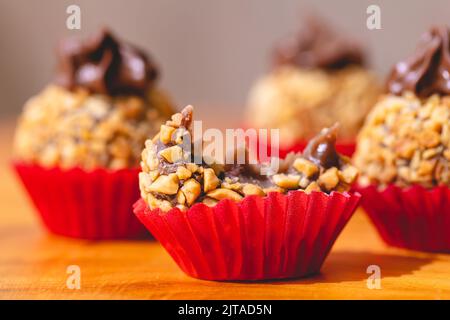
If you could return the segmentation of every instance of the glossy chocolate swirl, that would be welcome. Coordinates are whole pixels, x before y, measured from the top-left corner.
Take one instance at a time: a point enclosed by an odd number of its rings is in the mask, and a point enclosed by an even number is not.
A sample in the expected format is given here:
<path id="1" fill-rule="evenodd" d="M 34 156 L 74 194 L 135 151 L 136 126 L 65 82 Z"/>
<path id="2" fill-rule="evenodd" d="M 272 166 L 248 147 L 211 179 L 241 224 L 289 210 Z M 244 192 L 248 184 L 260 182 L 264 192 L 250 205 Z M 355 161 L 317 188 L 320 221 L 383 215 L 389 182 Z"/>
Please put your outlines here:
<path id="1" fill-rule="evenodd" d="M 400 62 L 395 65 L 387 81 L 387 90 L 393 94 L 399 95 L 406 91 L 414 92 L 418 97 L 427 97 L 433 94 L 447 95 L 450 94 L 450 53 L 449 40 L 450 36 L 449 29 L 445 26 L 434 27 L 428 32 L 423 35 L 414 55 L 408 59 Z"/>
<path id="2" fill-rule="evenodd" d="M 325 169 L 333 167 L 340 168 L 340 157 L 336 150 L 335 145 L 336 142 L 338 125 L 337 124 L 332 127 L 324 129 L 316 136 L 310 140 L 305 149 L 303 153 L 303 157 L 317 165 L 324 167 Z"/>
<path id="3" fill-rule="evenodd" d="M 148 89 L 152 86 L 158 75 L 157 69 L 149 57 L 148 57 L 140 50 L 128 44 L 120 42 L 107 30 L 102 30 L 97 34 L 84 42 L 77 39 L 67 39 L 63 41 L 59 49 L 59 63 L 55 81 L 58 84 L 70 90 L 82 87 L 90 92 L 95 93 L 113 95 L 121 95 L 134 94 L 143 96 Z"/>
<path id="4" fill-rule="evenodd" d="M 298 34 L 279 46 L 275 48 L 274 59 L 275 66 L 286 65 L 292 65 L 304 68 L 340 69 L 352 64 L 359 65 L 364 65 L 364 53 L 359 44 L 338 34 L 323 21 L 319 21 L 317 17 L 308 17 L 305 21 L 304 25 Z"/>

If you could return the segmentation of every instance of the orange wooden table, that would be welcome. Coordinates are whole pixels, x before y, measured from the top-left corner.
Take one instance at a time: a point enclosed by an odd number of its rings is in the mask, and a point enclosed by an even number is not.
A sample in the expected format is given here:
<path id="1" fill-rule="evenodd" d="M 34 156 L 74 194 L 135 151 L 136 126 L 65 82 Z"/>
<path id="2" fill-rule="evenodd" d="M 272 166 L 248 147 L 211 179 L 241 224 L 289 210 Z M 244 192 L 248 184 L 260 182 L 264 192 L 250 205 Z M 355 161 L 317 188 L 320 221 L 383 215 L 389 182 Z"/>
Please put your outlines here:
<path id="1" fill-rule="evenodd" d="M 98 242 L 75 240 L 49 235 L 41 225 L 22 187 L 9 167 L 13 121 L 2 121 L 0 127 L 0 299 L 7 299 L 297 299 L 450 299 L 450 255 L 421 253 L 391 248 L 385 246 L 362 211 L 358 211 L 344 230 L 325 263 L 321 273 L 311 278 L 285 281 L 246 283 L 213 282 L 197 280 L 185 276 L 158 243 L 151 241 L 118 241 Z M 67 268 L 71 265 L 78 265 L 81 271 L 81 286 L 79 290 L 66 288 Z M 381 269 L 381 289 L 368 289 L 366 268 L 370 265 L 378 265 Z"/>

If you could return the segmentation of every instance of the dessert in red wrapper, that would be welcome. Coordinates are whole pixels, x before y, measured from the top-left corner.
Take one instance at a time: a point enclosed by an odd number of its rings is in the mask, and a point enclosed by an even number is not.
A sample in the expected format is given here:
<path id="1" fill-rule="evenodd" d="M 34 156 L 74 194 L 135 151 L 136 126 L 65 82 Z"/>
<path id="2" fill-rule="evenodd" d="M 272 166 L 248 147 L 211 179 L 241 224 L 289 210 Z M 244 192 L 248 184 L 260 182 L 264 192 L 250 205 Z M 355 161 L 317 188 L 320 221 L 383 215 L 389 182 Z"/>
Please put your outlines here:
<path id="1" fill-rule="evenodd" d="M 337 154 L 334 146 L 337 128 L 325 129 L 309 143 L 303 154 L 289 154 L 276 171 L 263 176 L 258 165 L 247 162 L 240 164 L 222 164 L 218 162 L 209 163 L 203 158 L 199 164 L 192 163 L 189 152 L 178 148 L 184 139 L 178 137 L 191 137 L 192 108 L 188 107 L 166 124 L 155 138 L 147 141 L 142 156 L 140 179 L 141 199 L 134 205 L 134 212 L 140 220 L 169 253 L 183 271 L 193 277 L 210 280 L 264 280 L 307 276 L 318 272 L 337 237 L 357 207 L 360 197 L 358 193 L 347 192 L 357 175 L 357 170 L 348 163 L 348 159 Z"/>
<path id="2" fill-rule="evenodd" d="M 337 122 L 341 125 L 339 137 L 344 145 L 355 140 L 367 114 L 376 102 L 381 92 L 381 87 L 377 79 L 367 66 L 367 57 L 363 48 L 358 42 L 344 34 L 338 32 L 324 20 L 317 17 L 306 17 L 297 33 L 276 47 L 273 56 L 273 69 L 256 82 L 249 94 L 246 116 L 248 127 L 258 128 L 279 129 L 280 131 L 282 153 L 297 150 L 324 127 L 328 127 Z M 337 146 L 342 143 L 338 139 Z"/>
<path id="3" fill-rule="evenodd" d="M 389 244 L 405 248 L 427 251 L 450 252 L 450 188 L 450 83 L 448 77 L 450 71 L 449 52 L 450 31 L 446 26 L 433 28 L 424 35 L 414 56 L 397 64 L 388 78 L 387 85 L 389 92 L 382 98 L 369 115 L 359 135 L 354 161 L 361 173 L 357 189 L 363 196 L 362 204 L 385 241 Z"/>
<path id="4" fill-rule="evenodd" d="M 120 42 L 107 29 L 102 31 L 86 41 L 70 39 L 64 41 L 59 51 L 59 64 L 55 82 L 27 102 L 20 117 L 14 140 L 14 167 L 18 174 L 48 229 L 54 233 L 77 238 L 98 239 L 133 238 L 145 235 L 145 231 L 132 213 L 132 204 L 139 198 L 138 179 L 138 169 L 140 156 L 146 137 L 157 132 L 160 126 L 172 113 L 171 104 L 165 95 L 155 84 L 158 72 L 152 61 L 140 50 L 128 44 Z"/>

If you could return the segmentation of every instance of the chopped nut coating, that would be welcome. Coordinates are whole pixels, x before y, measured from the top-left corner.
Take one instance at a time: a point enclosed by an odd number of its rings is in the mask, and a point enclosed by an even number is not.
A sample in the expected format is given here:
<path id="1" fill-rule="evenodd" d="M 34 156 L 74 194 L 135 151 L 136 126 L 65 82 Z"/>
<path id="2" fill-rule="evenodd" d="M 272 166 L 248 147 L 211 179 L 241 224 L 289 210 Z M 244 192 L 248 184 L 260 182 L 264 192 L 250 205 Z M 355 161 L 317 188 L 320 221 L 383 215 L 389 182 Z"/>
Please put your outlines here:
<path id="1" fill-rule="evenodd" d="M 218 200 L 226 199 L 230 199 L 236 201 L 240 201 L 243 197 L 238 193 L 229 189 L 224 188 L 220 188 L 209 192 L 207 195 L 209 197 Z"/>
<path id="2" fill-rule="evenodd" d="M 183 157 L 183 151 L 181 147 L 177 145 L 176 145 L 160 151 L 159 154 L 161 156 L 167 161 L 170 163 L 174 163 L 180 161 Z"/>
<path id="3" fill-rule="evenodd" d="M 188 179 L 181 188 L 181 190 L 184 194 L 186 198 L 186 201 L 189 206 L 192 205 L 199 196 L 201 192 L 201 186 L 199 182 L 198 182 L 194 179 Z"/>
<path id="4" fill-rule="evenodd" d="M 304 176 L 308 178 L 318 173 L 319 169 L 315 164 L 308 160 L 302 158 L 298 158 L 294 161 L 293 166 L 298 172 L 303 174 Z"/>
<path id="5" fill-rule="evenodd" d="M 300 177 L 301 176 L 295 175 L 294 175 L 277 174 L 273 176 L 273 180 L 276 185 L 282 188 L 289 189 L 297 189 L 299 185 Z"/>
<path id="6" fill-rule="evenodd" d="M 172 174 L 168 175 L 162 175 L 157 178 L 154 182 L 149 185 L 148 190 L 152 192 L 161 193 L 167 195 L 173 195 L 177 193 L 179 188 L 178 183 L 179 182 L 178 178 L 176 174 Z"/>
<path id="7" fill-rule="evenodd" d="M 114 169 L 138 167 L 145 140 L 156 133 L 163 122 L 170 116 L 171 108 L 168 98 L 156 88 L 151 89 L 146 97 L 130 96 L 115 97 L 101 94 L 92 94 L 82 89 L 71 91 L 57 85 L 50 85 L 40 93 L 26 102 L 23 113 L 20 117 L 14 140 L 14 154 L 18 160 L 47 167 L 54 167 L 67 168 L 80 167 L 84 169 L 92 169 L 100 167 Z"/>
<path id="8" fill-rule="evenodd" d="M 217 187 L 220 183 L 220 181 L 217 177 L 213 169 L 211 168 L 206 168 L 208 169 L 204 169 L 204 192 L 206 192 L 206 193 L 217 188 Z"/>
<path id="9" fill-rule="evenodd" d="M 348 159 L 337 154 L 334 147 L 335 135 L 335 130 L 326 130 L 320 133 L 308 149 L 309 154 L 290 154 L 282 162 L 278 171 L 267 176 L 261 174 L 261 168 L 255 164 L 223 164 L 207 161 L 203 156 L 201 164 L 184 155 L 190 155 L 191 150 L 182 149 L 178 141 L 180 137 L 190 133 L 190 124 L 192 120 L 192 108 L 186 108 L 178 115 L 174 115 L 171 120 L 161 127 L 161 131 L 154 139 L 146 141 L 146 148 L 142 153 L 140 184 L 141 194 L 151 208 L 159 208 L 166 211 L 176 207 L 181 210 L 185 210 L 197 203 L 202 203 L 208 206 L 212 206 L 224 199 L 230 199 L 237 202 L 248 196 L 254 195 L 263 197 L 270 192 L 278 192 L 285 193 L 291 190 L 302 190 L 306 192 L 319 191 L 328 193 L 332 191 L 346 191 L 357 177 L 358 171 L 351 166 Z M 334 160 L 313 163 L 318 155 L 314 148 L 319 145 L 323 147 L 326 142 L 327 152 Z M 176 131 L 169 129 L 177 127 Z M 184 132 L 181 136 L 177 132 Z M 172 132 L 169 139 L 169 131 Z"/>
<path id="10" fill-rule="evenodd" d="M 358 139 L 357 148 L 353 161 L 360 171 L 359 183 L 364 185 L 369 184 L 376 184 L 382 187 L 391 184 L 395 184 L 403 188 L 416 183 L 426 188 L 442 185 L 450 186 L 450 151 L 449 127 L 450 119 L 450 97 L 435 95 L 428 98 L 419 98 L 412 93 L 408 92 L 400 96 L 387 95 L 382 98 L 369 115 Z M 348 179 L 355 175 L 351 174 Z"/>

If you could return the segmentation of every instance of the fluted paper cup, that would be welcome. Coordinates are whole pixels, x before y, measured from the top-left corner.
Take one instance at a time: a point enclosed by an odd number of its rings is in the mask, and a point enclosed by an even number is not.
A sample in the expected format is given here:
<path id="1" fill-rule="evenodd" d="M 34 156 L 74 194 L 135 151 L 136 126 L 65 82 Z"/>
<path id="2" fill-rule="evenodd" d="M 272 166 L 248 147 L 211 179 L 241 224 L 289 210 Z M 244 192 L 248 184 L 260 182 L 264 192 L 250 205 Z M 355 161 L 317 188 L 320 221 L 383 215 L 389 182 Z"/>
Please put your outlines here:
<path id="1" fill-rule="evenodd" d="M 151 233 L 164 247 L 182 270 L 192 277 L 209 280 L 258 280 L 300 277 L 307 276 L 318 272 L 336 239 L 357 207 L 360 197 L 359 193 L 343 193 L 333 192 L 329 195 L 321 192 L 314 192 L 307 194 L 301 191 L 291 191 L 286 195 L 274 192 L 265 197 L 249 196 L 237 203 L 227 199 L 221 201 L 212 208 L 200 203 L 195 205 L 186 211 L 180 211 L 177 207 L 165 213 L 160 210 L 150 210 L 144 200 L 139 200 L 134 207 L 134 212 Z"/>
<path id="2" fill-rule="evenodd" d="M 96 169 L 92 171 L 87 171 L 77 168 L 66 170 L 58 168 L 44 168 L 40 166 L 17 163 L 13 165 L 38 212 L 44 225 L 52 232 L 56 234 L 75 238 L 94 239 L 115 239 L 142 238 L 147 232 L 133 214 L 132 207 L 134 202 L 139 199 L 138 176 L 139 169 L 126 169 L 118 170 Z"/>
<path id="3" fill-rule="evenodd" d="M 441 252 L 450 252 L 450 189 L 445 186 L 436 187 L 432 189 L 426 189 L 420 186 L 412 186 L 408 188 L 402 188 L 394 185 L 390 185 L 381 191 L 377 186 L 357 187 L 355 189 L 362 194 L 362 205 L 385 242 L 391 245 L 404 248 L 422 251 Z"/>

